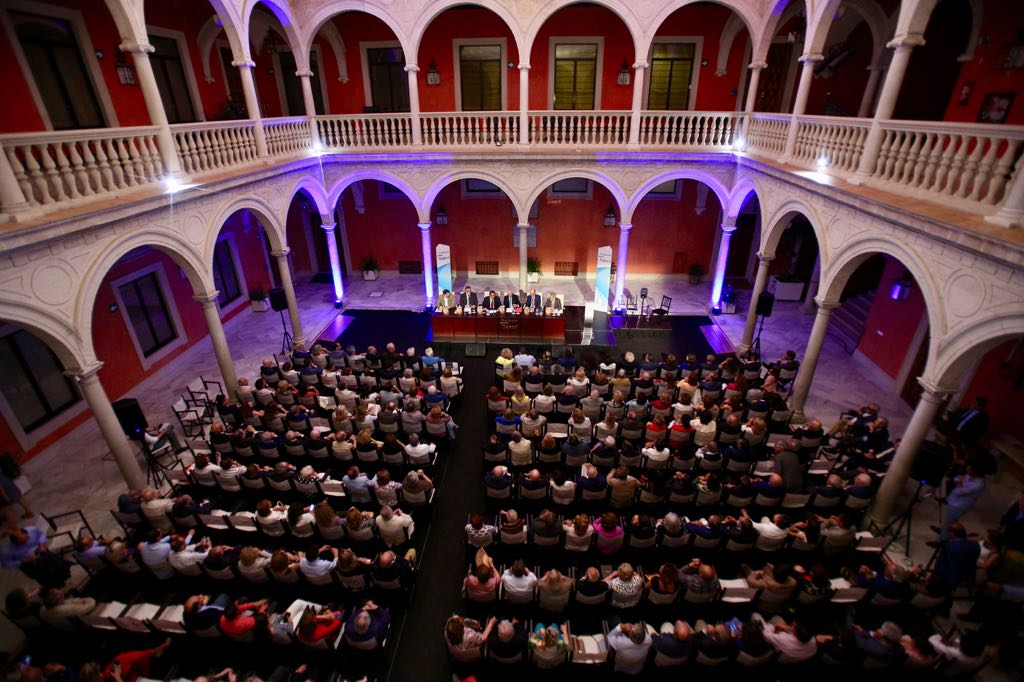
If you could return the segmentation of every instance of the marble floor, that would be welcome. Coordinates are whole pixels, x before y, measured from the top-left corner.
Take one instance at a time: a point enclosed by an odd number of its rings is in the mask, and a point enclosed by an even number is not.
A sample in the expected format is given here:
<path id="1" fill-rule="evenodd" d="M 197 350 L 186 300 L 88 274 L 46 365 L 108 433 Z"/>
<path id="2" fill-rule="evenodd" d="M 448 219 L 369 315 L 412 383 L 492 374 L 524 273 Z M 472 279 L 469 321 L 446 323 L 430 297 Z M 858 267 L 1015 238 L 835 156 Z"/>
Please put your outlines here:
<path id="1" fill-rule="evenodd" d="M 96 532 L 112 531 L 115 525 L 108 511 L 124 484 L 94 421 L 90 419 L 22 466 L 32 488 L 27 497 L 36 510 L 54 514 L 80 508 Z M 892 434 L 901 434 L 912 411 L 894 392 L 892 379 L 866 360 L 846 353 L 841 345 L 827 338 L 808 400 L 807 414 L 830 424 L 843 409 L 876 400 L 890 421 Z M 175 421 L 169 407 L 195 377 L 220 378 L 209 338 L 204 339 L 139 384 L 128 395 L 138 398 L 150 423 Z M 262 358 L 280 348 L 282 330 L 276 313 L 254 313 L 247 309 L 224 325 L 238 375 L 252 374 Z M 357 278 L 346 283 L 346 308 L 423 310 L 423 282 L 420 276 L 393 276 L 369 283 Z M 766 321 L 761 339 L 764 358 L 776 358 L 789 348 L 803 355 L 814 316 L 801 312 L 798 302 L 777 302 L 774 315 Z M 688 285 L 684 276 L 648 277 L 644 283 L 657 302 L 663 294 L 673 298 L 672 313 L 707 315 L 710 284 Z M 311 338 L 337 316 L 331 285 L 310 283 L 307 278 L 296 278 L 296 293 L 307 338 Z M 981 532 L 996 520 L 1020 491 L 1020 484 L 1010 471 L 1001 470 L 991 483 L 989 493 L 964 520 L 971 531 Z M 907 561 L 925 562 L 932 551 L 923 544 L 932 537 L 926 527 L 940 518 L 937 503 L 928 498 L 916 506 L 914 525 L 915 535 L 909 548 L 893 548 L 906 553 Z M 568 304 L 581 305 L 593 295 L 591 282 L 559 278 L 544 278 L 535 287 L 564 293 Z M 738 314 L 717 316 L 716 320 L 735 345 L 742 339 L 748 293 L 739 292 Z M 476 289 L 510 287 L 512 279 L 475 278 L 468 281 Z M 0 586 L 9 587 L 27 582 L 20 573 L 0 569 Z M 0 624 L 0 649 L 5 649 L 17 634 Z M 460 289 L 466 282 L 460 279 L 455 286 Z M 908 501 L 914 491 L 908 488 Z"/>

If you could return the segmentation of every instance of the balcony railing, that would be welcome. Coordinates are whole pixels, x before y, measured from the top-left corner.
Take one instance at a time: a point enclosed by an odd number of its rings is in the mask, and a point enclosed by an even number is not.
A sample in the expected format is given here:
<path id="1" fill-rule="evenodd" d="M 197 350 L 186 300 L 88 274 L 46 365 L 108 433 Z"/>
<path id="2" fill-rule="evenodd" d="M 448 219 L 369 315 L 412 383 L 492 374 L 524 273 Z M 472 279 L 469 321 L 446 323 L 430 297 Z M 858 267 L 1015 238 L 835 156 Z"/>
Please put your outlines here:
<path id="1" fill-rule="evenodd" d="M 527 130 L 522 132 L 520 112 L 425 112 L 415 118 L 409 113 L 293 117 L 170 125 L 170 143 L 162 149 L 160 131 L 156 126 L 0 135 L 0 214 L 14 215 L 27 209 L 37 213 L 128 190 L 150 187 L 159 182 L 171 165 L 162 161 L 161 149 L 189 177 L 197 178 L 313 151 L 314 129 L 322 152 L 470 150 L 513 144 L 522 149 L 606 148 L 722 152 L 738 151 L 849 179 L 900 194 L 915 196 L 985 215 L 1019 215 L 1021 190 L 1017 185 L 1009 206 L 1004 205 L 1011 181 L 1021 174 L 1019 159 L 1024 142 L 1024 127 L 915 121 L 874 121 L 870 119 L 764 113 L 708 112 L 537 111 L 526 114 Z M 259 154 L 265 140 L 265 157 Z"/>

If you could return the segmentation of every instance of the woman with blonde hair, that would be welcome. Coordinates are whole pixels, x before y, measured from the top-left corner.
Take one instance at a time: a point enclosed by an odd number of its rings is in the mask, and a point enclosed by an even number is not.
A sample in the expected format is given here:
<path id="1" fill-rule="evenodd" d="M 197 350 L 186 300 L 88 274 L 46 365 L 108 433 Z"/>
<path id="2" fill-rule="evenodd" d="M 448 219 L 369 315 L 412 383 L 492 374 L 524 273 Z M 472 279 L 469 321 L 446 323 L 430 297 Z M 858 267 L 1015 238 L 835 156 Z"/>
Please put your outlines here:
<path id="1" fill-rule="evenodd" d="M 754 446 L 759 445 L 764 441 L 767 431 L 767 424 L 765 420 L 761 418 L 751 418 L 742 428 L 743 434 L 749 445 Z"/>
<path id="2" fill-rule="evenodd" d="M 609 585 L 612 606 L 621 609 L 626 609 L 634 607 L 639 603 L 644 586 L 643 578 L 635 572 L 633 566 L 628 563 L 623 563 L 603 580 Z"/>
<path id="3" fill-rule="evenodd" d="M 266 568 L 270 565 L 271 553 L 251 546 L 247 546 L 240 551 L 237 568 L 240 574 L 251 581 L 258 582 L 266 581 Z"/>
<path id="4" fill-rule="evenodd" d="M 551 612 L 561 612 L 567 605 L 570 591 L 573 585 L 572 580 L 562 574 L 556 569 L 551 569 L 538 580 L 537 585 L 539 596 L 539 604 L 541 608 Z"/>
<path id="5" fill-rule="evenodd" d="M 533 402 L 525 393 L 523 387 L 517 384 L 510 400 L 512 409 L 515 414 L 521 416 L 529 411 Z"/>
<path id="6" fill-rule="evenodd" d="M 498 376 L 503 377 L 503 379 L 510 369 L 514 364 L 514 355 L 510 348 L 501 348 L 499 355 L 495 360 L 496 367 Z"/>
<path id="7" fill-rule="evenodd" d="M 594 532 L 590 518 L 585 514 L 579 514 L 570 521 L 564 522 L 565 538 L 565 550 L 572 552 L 585 552 L 589 550 L 592 543 Z"/>

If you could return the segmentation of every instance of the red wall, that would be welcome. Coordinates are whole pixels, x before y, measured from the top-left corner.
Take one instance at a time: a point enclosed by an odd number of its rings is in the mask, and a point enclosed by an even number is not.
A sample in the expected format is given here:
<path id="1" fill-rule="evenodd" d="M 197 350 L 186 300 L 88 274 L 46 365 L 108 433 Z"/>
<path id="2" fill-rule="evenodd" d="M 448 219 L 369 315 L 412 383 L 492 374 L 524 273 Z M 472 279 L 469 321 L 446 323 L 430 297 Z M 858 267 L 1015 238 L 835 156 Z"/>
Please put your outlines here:
<path id="1" fill-rule="evenodd" d="M 847 112 L 849 116 L 856 116 L 866 87 L 869 74 L 866 68 L 870 65 L 873 46 L 871 33 L 865 22 L 861 22 L 850 34 L 849 41 L 853 54 L 842 63 L 829 78 L 815 77 L 812 81 L 806 111 L 809 115 L 826 115 L 825 104 L 827 99 Z"/>
<path id="2" fill-rule="evenodd" d="M 98 360 L 105 363 L 99 375 L 107 395 L 113 400 L 132 393 L 132 388 L 153 372 L 174 359 L 208 334 L 201 306 L 192 299 L 192 286 L 181 274 L 181 270 L 168 255 L 154 249 L 147 249 L 136 256 L 119 261 L 107 274 L 98 292 L 93 313 L 93 341 Z M 116 300 L 111 282 L 154 263 L 161 263 L 182 324 L 179 334 L 185 337 L 188 343 L 177 348 L 152 365 L 149 370 L 144 369 L 129 335 L 124 315 L 121 311 L 110 312 L 109 308 Z M 247 290 L 260 286 L 269 289 L 270 279 L 267 270 L 262 230 L 254 219 L 245 230 L 241 213 L 235 213 L 224 226 L 223 233 L 232 235 L 247 289 L 243 289 L 243 298 L 247 298 Z M 55 419 L 63 421 L 63 425 L 55 430 L 27 452 L 23 450 L 4 421 L 0 418 L 0 452 L 10 452 L 23 461 L 34 456 L 88 418 L 90 414 L 81 403 L 83 410 L 77 413 L 73 410 Z M 246 304 L 231 303 L 232 308 L 222 317 L 226 321 L 246 308 Z"/>
<path id="3" fill-rule="evenodd" d="M 1009 110 L 1006 123 L 1017 125 L 1024 124 L 1024 72 L 1020 69 L 1011 70 L 1001 68 L 1007 54 L 1007 46 L 1019 43 L 1018 34 L 1024 24 L 1024 3 L 1016 2 L 998 3 L 998 13 L 994 11 L 997 7 L 986 4 L 980 35 L 990 39 L 985 45 L 979 42 L 973 59 L 961 65 L 960 73 L 943 120 L 970 122 L 976 121 L 985 96 L 990 93 L 1015 93 L 1016 98 Z M 958 103 L 963 86 L 972 84 L 970 95 L 965 105 Z"/>
<path id="4" fill-rule="evenodd" d="M 732 11 L 723 6 L 707 3 L 694 5 L 689 5 L 674 11 L 657 30 L 656 36 L 703 36 L 701 59 L 707 60 L 707 66 L 695 65 L 694 76 L 699 71 L 695 109 L 707 111 L 734 111 L 737 106 L 737 92 L 746 67 L 744 56 L 750 37 L 745 29 L 734 38 L 727 62 L 727 73 L 721 77 L 715 75 L 722 30 Z M 625 108 L 632 108 L 629 102 Z"/>
<path id="5" fill-rule="evenodd" d="M 501 272 L 519 271 L 518 249 L 513 248 L 513 232 L 516 222 L 511 201 L 506 196 L 482 198 L 478 197 L 461 199 L 462 180 L 446 186 L 435 201 L 434 207 L 443 206 L 449 218 L 448 225 L 432 225 L 432 244 L 449 244 L 452 248 L 453 267 L 458 278 L 474 273 L 476 260 L 498 260 Z"/>
<path id="6" fill-rule="evenodd" d="M 985 396 L 988 400 L 988 412 L 991 420 L 988 433 L 989 437 L 1006 432 L 1020 440 L 1024 440 L 1024 422 L 1020 418 L 1019 406 L 1024 398 L 1024 388 L 1017 382 L 1024 362 L 1024 345 L 1020 344 L 1020 340 L 1012 340 L 999 345 L 986 354 L 982 359 L 963 397 L 962 405 L 966 406 L 976 396 Z M 1008 362 L 1008 366 L 1004 366 L 1003 362 Z"/>
<path id="7" fill-rule="evenodd" d="M 715 194 L 709 191 L 704 211 L 698 215 L 695 210 L 699 183 L 695 181 L 680 181 L 682 185 L 680 200 L 648 197 L 641 201 L 633 215 L 627 266 L 629 273 L 672 273 L 677 252 L 683 252 L 684 269 L 694 264 L 702 265 L 705 273 L 711 270 L 710 264 L 717 228 L 720 223 L 720 205 Z M 611 243 L 617 251 L 617 233 Z"/>
<path id="8" fill-rule="evenodd" d="M 340 83 L 336 58 L 330 45 L 318 37 L 316 42 L 321 45 L 322 65 L 330 106 L 330 113 L 335 114 L 361 113 L 366 103 L 363 74 L 361 60 L 360 42 L 398 41 L 393 32 L 383 21 L 371 15 L 360 12 L 345 12 L 331 19 L 345 42 L 346 61 L 349 79 L 347 83 Z"/>
<path id="9" fill-rule="evenodd" d="M 420 238 L 417 213 L 411 201 L 404 196 L 380 198 L 380 185 L 376 180 L 363 181 L 364 214 L 355 212 L 353 196 L 349 189 L 344 192 L 341 201 L 353 269 L 359 271 L 364 258 L 369 255 L 373 256 L 382 270 L 397 270 L 399 260 L 422 260 Z"/>
<path id="10" fill-rule="evenodd" d="M 551 37 L 592 36 L 604 36 L 604 58 L 600 76 L 602 82 L 600 102 L 596 103 L 595 109 L 614 110 L 630 110 L 632 105 L 632 86 L 620 86 L 615 82 L 624 59 L 631 65 L 636 60 L 632 39 L 624 23 L 610 10 L 593 6 L 573 5 L 560 10 L 545 22 L 536 38 L 531 52 L 530 93 L 530 110 L 549 110 L 549 87 L 548 83 L 549 43 Z"/>
<path id="11" fill-rule="evenodd" d="M 858 347 L 860 351 L 893 379 L 898 375 L 922 317 L 926 312 L 926 306 L 919 286 L 913 286 L 908 299 L 904 301 L 893 301 L 888 294 L 893 283 L 904 274 L 905 267 L 897 259 L 888 259 L 873 301 L 863 336 Z"/>
<path id="12" fill-rule="evenodd" d="M 518 66 L 519 58 L 513 35 L 502 19 L 489 10 L 472 7 L 464 7 L 445 11 L 432 22 L 425 33 L 418 53 L 420 107 L 423 112 L 440 111 L 456 111 L 455 78 L 453 41 L 457 38 L 505 38 L 506 48 L 506 61 Z M 505 75 L 504 86 L 507 99 L 507 110 L 516 111 L 519 107 L 519 68 L 509 68 L 503 69 Z M 426 73 L 433 58 L 442 78 L 439 86 L 426 86 Z M 531 71 L 531 78 L 535 76 L 536 71 Z"/>

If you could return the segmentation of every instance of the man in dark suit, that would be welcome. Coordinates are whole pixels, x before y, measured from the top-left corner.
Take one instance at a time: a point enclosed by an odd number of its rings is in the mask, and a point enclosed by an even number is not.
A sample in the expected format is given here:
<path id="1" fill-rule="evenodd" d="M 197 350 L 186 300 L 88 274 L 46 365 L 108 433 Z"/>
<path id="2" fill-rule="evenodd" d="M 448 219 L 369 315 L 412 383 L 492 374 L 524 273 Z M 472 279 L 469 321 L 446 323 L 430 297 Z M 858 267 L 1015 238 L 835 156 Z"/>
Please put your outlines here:
<path id="1" fill-rule="evenodd" d="M 510 288 L 502 298 L 502 304 L 507 310 L 511 310 L 516 307 L 520 307 L 520 299 L 517 292 L 511 289 Z"/>
<path id="2" fill-rule="evenodd" d="M 547 299 L 544 304 L 544 309 L 550 308 L 553 313 L 560 313 L 562 310 L 562 305 L 560 300 L 556 297 L 554 292 L 550 292 Z"/>
<path id="3" fill-rule="evenodd" d="M 501 304 L 501 299 L 497 295 L 494 290 L 491 290 L 487 297 L 485 297 L 482 306 L 489 311 L 496 311 Z"/>
<path id="4" fill-rule="evenodd" d="M 537 294 L 535 289 L 531 289 L 525 301 L 525 309 L 534 314 L 540 314 L 542 311 L 542 298 Z"/>
<path id="5" fill-rule="evenodd" d="M 989 417 L 986 412 L 987 400 L 979 396 L 974 399 L 968 408 L 955 410 L 949 413 L 946 423 L 946 433 L 953 442 L 968 444 L 975 444 L 986 434 L 989 423 Z"/>
<path id="6" fill-rule="evenodd" d="M 472 291 L 471 287 L 467 285 L 459 297 L 459 305 L 464 309 L 471 307 L 475 308 L 478 304 L 478 298 L 476 293 Z"/>

